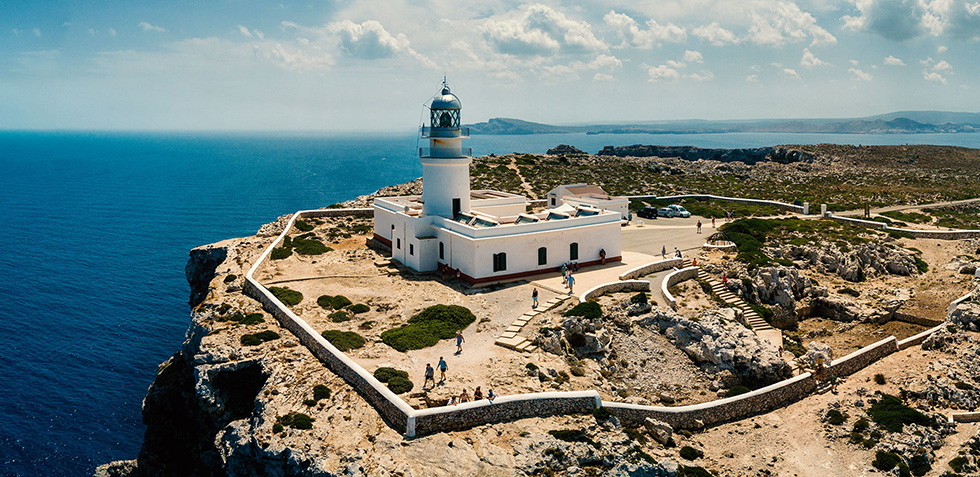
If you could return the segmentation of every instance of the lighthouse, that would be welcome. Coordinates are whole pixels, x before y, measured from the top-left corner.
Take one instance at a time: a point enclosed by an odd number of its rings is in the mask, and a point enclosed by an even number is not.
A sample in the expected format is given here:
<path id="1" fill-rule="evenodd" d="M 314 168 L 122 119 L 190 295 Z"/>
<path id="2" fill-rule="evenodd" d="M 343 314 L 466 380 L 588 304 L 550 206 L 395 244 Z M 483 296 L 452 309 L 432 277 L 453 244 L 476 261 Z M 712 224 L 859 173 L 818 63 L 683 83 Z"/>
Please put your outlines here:
<path id="1" fill-rule="evenodd" d="M 470 211 L 470 195 L 469 168 L 471 163 L 470 150 L 462 148 L 462 139 L 468 137 L 468 128 L 464 130 L 460 125 L 461 102 L 457 96 L 451 92 L 445 78 L 440 93 L 434 97 L 429 105 L 430 115 L 429 126 L 423 126 L 421 133 L 423 138 L 428 139 L 429 148 L 420 148 L 419 154 L 423 170 L 422 216 L 439 216 L 452 219 L 462 212 L 466 213 Z"/>

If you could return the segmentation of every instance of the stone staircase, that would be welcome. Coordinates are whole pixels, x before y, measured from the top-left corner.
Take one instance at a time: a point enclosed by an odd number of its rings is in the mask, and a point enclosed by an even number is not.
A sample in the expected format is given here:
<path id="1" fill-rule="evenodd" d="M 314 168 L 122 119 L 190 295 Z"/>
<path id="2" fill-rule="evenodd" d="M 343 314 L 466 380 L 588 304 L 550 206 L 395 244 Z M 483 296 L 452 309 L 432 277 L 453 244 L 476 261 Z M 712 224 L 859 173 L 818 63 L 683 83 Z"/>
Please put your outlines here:
<path id="1" fill-rule="evenodd" d="M 513 322 L 498 338 L 495 342 L 496 345 L 522 352 L 535 352 L 538 348 L 531 341 L 524 337 L 519 335 L 522 328 L 536 316 L 557 306 L 570 297 L 562 294 L 541 303 L 537 309 L 526 312 Z"/>
<path id="2" fill-rule="evenodd" d="M 707 274 L 704 270 L 699 268 L 697 277 L 710 285 L 713 293 L 720 297 L 725 303 L 742 311 L 745 319 L 755 333 L 759 334 L 760 331 L 775 330 L 772 326 L 765 322 L 765 320 L 743 300 L 730 292 L 724 284 L 719 280 Z M 685 259 L 683 265 L 684 268 L 692 266 L 692 261 Z"/>

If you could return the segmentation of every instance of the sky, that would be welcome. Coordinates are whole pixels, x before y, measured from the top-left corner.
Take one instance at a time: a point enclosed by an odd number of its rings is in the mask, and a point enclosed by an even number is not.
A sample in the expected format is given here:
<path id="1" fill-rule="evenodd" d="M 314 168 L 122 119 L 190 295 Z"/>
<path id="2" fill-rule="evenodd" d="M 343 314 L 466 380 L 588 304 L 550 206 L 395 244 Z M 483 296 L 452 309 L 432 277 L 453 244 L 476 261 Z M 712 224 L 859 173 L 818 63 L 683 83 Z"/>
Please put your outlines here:
<path id="1" fill-rule="evenodd" d="M 699 119 L 830 118 L 858 117 L 901 110 L 980 111 L 980 0 L 720 0 L 608 1 L 408 0 L 268 2 L 241 0 L 147 2 L 58 0 L 10 0 L 0 4 L 0 129 L 166 130 L 409 131 L 419 125 L 424 104 L 438 91 L 444 73 L 463 104 L 464 123 L 507 117 L 554 124 Z"/>

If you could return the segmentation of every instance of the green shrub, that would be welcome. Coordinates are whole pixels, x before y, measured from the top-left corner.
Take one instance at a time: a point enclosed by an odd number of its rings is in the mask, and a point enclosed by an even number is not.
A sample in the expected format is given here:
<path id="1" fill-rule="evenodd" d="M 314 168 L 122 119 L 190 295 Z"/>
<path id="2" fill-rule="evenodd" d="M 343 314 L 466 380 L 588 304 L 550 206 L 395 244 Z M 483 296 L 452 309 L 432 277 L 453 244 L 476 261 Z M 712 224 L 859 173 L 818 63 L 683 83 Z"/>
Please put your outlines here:
<path id="1" fill-rule="evenodd" d="M 841 425 L 845 422 L 846 418 L 841 412 L 835 409 L 831 409 L 826 413 L 827 422 L 832 425 Z"/>
<path id="2" fill-rule="evenodd" d="M 394 368 L 388 367 L 380 367 L 373 373 L 376 379 L 383 383 L 387 383 L 391 378 L 396 377 L 400 377 L 404 379 L 408 379 L 408 373 L 404 371 L 398 370 Z"/>
<path id="3" fill-rule="evenodd" d="M 953 471 L 958 473 L 963 472 L 966 465 L 969 464 L 969 458 L 964 456 L 960 456 L 950 460 L 948 464 Z"/>
<path id="4" fill-rule="evenodd" d="M 286 287 L 268 287 L 269 291 L 280 301 L 284 304 L 291 307 L 297 305 L 303 300 L 303 296 L 301 292 L 290 289 Z"/>
<path id="5" fill-rule="evenodd" d="M 270 256 L 272 260 L 279 260 L 284 259 L 292 255 L 292 248 L 278 247 L 273 249 Z"/>
<path id="6" fill-rule="evenodd" d="M 679 453 L 680 457 L 686 460 L 695 460 L 703 456 L 703 451 L 697 449 L 690 446 L 685 446 L 681 448 Z"/>
<path id="7" fill-rule="evenodd" d="M 381 335 L 382 341 L 393 348 L 402 352 L 413 349 L 420 349 L 435 345 L 439 340 L 453 338 L 457 331 L 464 329 L 477 319 L 471 311 L 464 307 L 456 305 L 434 305 L 423 310 L 418 314 L 409 319 L 406 325 L 385 331 Z"/>
<path id="8" fill-rule="evenodd" d="M 298 237 L 292 241 L 294 250 L 299 254 L 304 255 L 319 255 L 332 250 L 321 242 L 315 239 L 300 238 Z"/>
<path id="9" fill-rule="evenodd" d="M 580 303 L 564 313 L 564 316 L 579 316 L 591 319 L 601 318 L 602 312 L 600 305 L 596 302 L 587 302 L 583 303 Z"/>
<path id="10" fill-rule="evenodd" d="M 750 389 L 745 386 L 740 385 L 736 385 L 725 392 L 725 397 L 731 397 L 743 394 L 750 392 Z"/>
<path id="11" fill-rule="evenodd" d="M 312 429 L 312 422 L 315 420 L 306 414 L 298 413 L 293 416 L 291 421 L 290 426 L 296 429 Z"/>
<path id="12" fill-rule="evenodd" d="M 785 333 L 783 335 L 784 349 L 792 353 L 795 357 L 799 357 L 805 355 L 807 351 L 803 346 L 800 339 L 796 336 Z"/>
<path id="13" fill-rule="evenodd" d="M 916 266 L 920 273 L 924 273 L 928 271 L 929 267 L 928 263 L 916 255 L 912 255 Z"/>
<path id="14" fill-rule="evenodd" d="M 331 321 L 339 323 L 340 322 L 345 322 L 350 320 L 351 316 L 347 312 L 342 310 L 339 310 L 329 314 L 328 317 Z"/>
<path id="15" fill-rule="evenodd" d="M 392 376 L 387 383 L 387 387 L 396 394 L 402 394 L 408 392 L 412 390 L 414 386 L 412 382 L 404 377 L 400 376 Z"/>
<path id="16" fill-rule="evenodd" d="M 273 434 L 277 434 L 283 431 L 284 429 L 283 425 L 277 422 L 278 423 L 274 423 L 272 430 Z"/>
<path id="17" fill-rule="evenodd" d="M 220 322 L 232 321 L 235 322 L 241 322 L 245 317 L 245 315 L 241 313 L 237 313 L 227 316 L 220 316 L 216 319 Z"/>
<path id="18" fill-rule="evenodd" d="M 329 295 L 322 295 L 317 298 L 317 303 L 321 308 L 326 309 L 332 309 L 332 302 L 333 296 Z"/>
<path id="19" fill-rule="evenodd" d="M 240 321 L 241 324 L 246 325 L 251 325 L 255 324 L 264 323 L 265 321 L 261 313 L 252 313 L 245 316 Z"/>
<path id="20" fill-rule="evenodd" d="M 365 346 L 366 341 L 363 337 L 356 333 L 351 331 L 327 330 L 321 333 L 323 337 L 340 351 L 347 351 Z"/>
<path id="21" fill-rule="evenodd" d="M 370 307 L 368 305 L 362 304 L 359 303 L 352 306 L 347 310 L 354 314 L 358 314 L 370 311 Z"/>
<path id="22" fill-rule="evenodd" d="M 537 365 L 529 362 L 529 363 L 526 364 L 525 367 L 528 371 L 536 371 L 539 369 Z"/>
<path id="23" fill-rule="evenodd" d="M 376 322 L 374 321 L 366 321 L 362 323 L 358 326 L 358 328 L 364 330 L 369 330 L 373 327 Z"/>
<path id="24" fill-rule="evenodd" d="M 648 295 L 644 292 L 639 292 L 631 297 L 630 300 L 631 303 L 642 304 L 648 304 Z"/>
<path id="25" fill-rule="evenodd" d="M 317 401 L 324 399 L 329 399 L 331 395 L 331 389 L 324 385 L 315 385 L 313 388 L 313 399 Z"/>
<path id="26" fill-rule="evenodd" d="M 957 381 L 953 384 L 957 389 L 969 391 L 974 390 L 974 386 L 962 381 Z"/>
<path id="27" fill-rule="evenodd" d="M 679 466 L 679 470 L 678 477 L 713 477 L 715 476 L 705 469 L 699 466 Z"/>
<path id="28" fill-rule="evenodd" d="M 581 366 L 571 366 L 570 369 L 571 374 L 575 376 L 580 377 L 585 376 L 586 372 L 585 368 Z"/>
<path id="29" fill-rule="evenodd" d="M 849 438 L 849 443 L 859 445 L 863 443 L 864 441 L 864 437 L 860 432 L 852 431 Z"/>
<path id="30" fill-rule="evenodd" d="M 889 471 L 897 466 L 903 459 L 897 454 L 880 450 L 878 450 L 872 464 L 877 469 L 885 471 Z"/>
<path id="31" fill-rule="evenodd" d="M 224 283 L 230 283 L 236 280 L 239 277 L 235 274 L 229 274 L 223 279 Z"/>
<path id="32" fill-rule="evenodd" d="M 240 337 L 240 344 L 247 346 L 254 346 L 262 344 L 262 340 L 250 334 L 246 334 Z"/>
<path id="33" fill-rule="evenodd" d="M 316 406 L 317 402 L 315 399 L 305 399 L 302 403 L 308 407 Z"/>
<path id="34" fill-rule="evenodd" d="M 883 385 L 886 383 L 886 379 L 884 375 L 880 373 L 876 373 L 878 374 L 875 374 L 873 379 L 875 383 L 879 385 Z"/>
<path id="35" fill-rule="evenodd" d="M 891 432 L 901 432 L 905 424 L 911 424 L 913 423 L 925 426 L 931 426 L 935 424 L 931 418 L 922 413 L 903 404 L 898 397 L 886 394 L 882 394 L 880 399 L 872 405 L 867 411 L 871 418 L 875 422 L 881 427 Z"/>
<path id="36" fill-rule="evenodd" d="M 771 325 L 775 313 L 772 309 L 767 306 L 759 304 L 749 304 L 749 307 L 754 311 L 767 323 Z"/>
<path id="37" fill-rule="evenodd" d="M 853 431 L 858 432 L 864 432 L 871 426 L 868 420 L 864 418 L 861 418 L 857 421 L 856 421 L 853 427 Z"/>
<path id="38" fill-rule="evenodd" d="M 588 444 L 595 448 L 599 448 L 600 444 L 596 442 L 587 435 L 580 429 L 566 429 L 562 430 L 554 430 L 548 431 L 549 434 L 559 440 L 567 442 L 583 442 Z"/>
<path id="39" fill-rule="evenodd" d="M 914 454 L 909 460 L 908 465 L 912 475 L 921 477 L 927 473 L 932 468 L 927 455 L 923 452 Z"/>
<path id="40" fill-rule="evenodd" d="M 599 407 L 594 409 L 592 413 L 595 419 L 602 421 L 606 420 L 614 416 L 614 415 L 608 408 L 604 407 Z"/>
<path id="41" fill-rule="evenodd" d="M 299 230 L 303 232 L 308 232 L 313 230 L 314 226 L 305 221 L 301 219 L 297 219 L 294 223 L 294 226 Z"/>
<path id="42" fill-rule="evenodd" d="M 241 344 L 248 346 L 252 346 L 259 345 L 265 342 L 275 340 L 280 338 L 279 334 L 271 330 L 268 330 L 253 334 L 245 334 L 240 339 Z"/>
<path id="43" fill-rule="evenodd" d="M 338 310 L 346 307 L 352 304 L 352 303 L 349 299 L 342 295 L 330 296 L 332 295 L 323 295 L 317 298 L 318 305 L 325 309 L 334 309 Z"/>

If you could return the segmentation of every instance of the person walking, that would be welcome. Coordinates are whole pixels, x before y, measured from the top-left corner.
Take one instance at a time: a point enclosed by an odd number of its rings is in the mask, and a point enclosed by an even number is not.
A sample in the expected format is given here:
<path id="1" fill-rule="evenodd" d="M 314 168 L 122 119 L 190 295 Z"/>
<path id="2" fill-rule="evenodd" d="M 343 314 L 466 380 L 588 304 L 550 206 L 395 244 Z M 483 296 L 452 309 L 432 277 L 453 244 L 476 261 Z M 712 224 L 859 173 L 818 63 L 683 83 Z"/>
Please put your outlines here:
<path id="1" fill-rule="evenodd" d="M 538 291 L 536 287 L 533 289 L 532 296 L 532 309 L 536 309 L 538 306 Z"/>
<path id="2" fill-rule="evenodd" d="M 456 336 L 456 343 L 457 349 L 456 353 L 457 355 L 461 353 L 462 349 L 462 343 L 466 341 L 465 340 L 461 332 L 462 331 L 457 331 Z"/>
<path id="3" fill-rule="evenodd" d="M 441 374 L 441 378 L 440 382 L 444 383 L 446 379 L 446 372 L 448 368 L 448 366 L 445 360 L 440 355 L 439 361 L 437 365 L 439 369 Z"/>
<path id="4" fill-rule="evenodd" d="M 714 230 L 715 226 L 715 219 L 716 218 L 712 217 L 712 227 Z"/>
<path id="5" fill-rule="evenodd" d="M 662 248 L 662 258 L 665 259 L 666 257 L 666 249 L 665 244 Z"/>
<path id="6" fill-rule="evenodd" d="M 700 220 L 698 220 L 697 223 L 697 233 L 700 234 L 702 233 L 702 224 Z"/>
<path id="7" fill-rule="evenodd" d="M 569 273 L 568 276 L 568 283 L 569 295 L 573 295 L 573 287 L 575 279 L 571 273 Z"/>
<path id="8" fill-rule="evenodd" d="M 424 388 L 427 383 L 432 382 L 432 386 L 435 387 L 434 372 L 434 368 L 432 368 L 430 364 L 427 363 L 425 369 L 423 387 Z"/>

